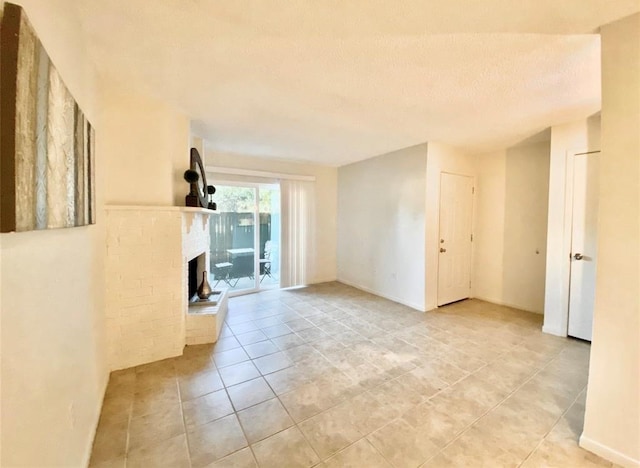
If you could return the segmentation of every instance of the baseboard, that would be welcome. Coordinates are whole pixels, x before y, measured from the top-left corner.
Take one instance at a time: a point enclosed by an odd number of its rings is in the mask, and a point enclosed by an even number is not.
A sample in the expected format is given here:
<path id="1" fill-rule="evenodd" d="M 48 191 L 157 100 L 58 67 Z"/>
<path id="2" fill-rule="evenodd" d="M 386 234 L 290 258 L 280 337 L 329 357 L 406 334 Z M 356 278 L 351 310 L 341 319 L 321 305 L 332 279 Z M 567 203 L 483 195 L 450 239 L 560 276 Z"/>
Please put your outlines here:
<path id="1" fill-rule="evenodd" d="M 336 281 L 340 283 L 344 284 L 369 293 L 392 301 L 409 307 L 418 311 L 422 312 L 426 312 L 424 304 L 419 305 L 390 295 L 384 294 L 362 285 L 345 280 L 339 277 Z"/>
<path id="2" fill-rule="evenodd" d="M 482 296 L 477 295 L 473 294 L 470 298 L 479 300 L 493 304 L 494 304 L 502 306 L 513 307 L 513 306 L 507 304 L 500 300 L 493 298 Z"/>
<path id="3" fill-rule="evenodd" d="M 618 465 L 629 468 L 640 468 L 640 460 L 636 460 L 611 448 L 589 438 L 582 434 L 580 437 L 579 442 L 579 446 Z"/>
<path id="4" fill-rule="evenodd" d="M 307 284 L 310 284 L 308 285 L 314 284 L 318 284 L 334 282 L 338 281 L 337 278 L 333 277 L 329 278 L 315 278 Z"/>
<path id="5" fill-rule="evenodd" d="M 485 297 L 476 295 L 472 295 L 473 298 L 499 305 L 512 308 L 531 313 L 534 313 L 539 315 L 543 315 L 543 312 L 529 309 L 523 307 L 519 305 L 492 298 Z"/>
<path id="6" fill-rule="evenodd" d="M 567 337 L 567 333 L 550 327 L 544 326 L 542 328 L 543 333 L 545 333 L 561 337 Z"/>

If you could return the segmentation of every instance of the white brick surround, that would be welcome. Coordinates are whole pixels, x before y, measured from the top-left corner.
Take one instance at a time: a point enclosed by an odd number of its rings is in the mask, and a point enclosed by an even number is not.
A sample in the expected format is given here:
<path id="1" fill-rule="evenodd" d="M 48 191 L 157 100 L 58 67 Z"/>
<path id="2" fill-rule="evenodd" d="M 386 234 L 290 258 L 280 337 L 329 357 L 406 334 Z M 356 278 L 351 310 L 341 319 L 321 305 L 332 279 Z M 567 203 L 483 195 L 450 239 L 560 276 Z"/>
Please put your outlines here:
<path id="1" fill-rule="evenodd" d="M 106 289 L 106 313 L 109 362 L 112 371 L 183 354 L 186 338 L 185 322 L 187 311 L 187 262 L 203 253 L 206 260 L 199 270 L 200 277 L 209 262 L 209 220 L 210 210 L 181 207 L 129 206 L 108 206 L 106 210 L 107 230 Z"/>

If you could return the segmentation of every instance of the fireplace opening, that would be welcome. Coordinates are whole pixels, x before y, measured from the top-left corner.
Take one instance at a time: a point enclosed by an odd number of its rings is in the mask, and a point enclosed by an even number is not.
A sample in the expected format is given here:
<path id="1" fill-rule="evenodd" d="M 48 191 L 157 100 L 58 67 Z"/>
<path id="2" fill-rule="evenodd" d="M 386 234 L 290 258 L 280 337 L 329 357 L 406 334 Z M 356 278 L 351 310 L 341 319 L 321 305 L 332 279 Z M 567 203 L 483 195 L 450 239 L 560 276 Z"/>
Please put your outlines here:
<path id="1" fill-rule="evenodd" d="M 197 257 L 188 262 L 188 295 L 187 300 L 191 300 L 196 294 L 199 283 L 198 266 L 198 259 Z"/>

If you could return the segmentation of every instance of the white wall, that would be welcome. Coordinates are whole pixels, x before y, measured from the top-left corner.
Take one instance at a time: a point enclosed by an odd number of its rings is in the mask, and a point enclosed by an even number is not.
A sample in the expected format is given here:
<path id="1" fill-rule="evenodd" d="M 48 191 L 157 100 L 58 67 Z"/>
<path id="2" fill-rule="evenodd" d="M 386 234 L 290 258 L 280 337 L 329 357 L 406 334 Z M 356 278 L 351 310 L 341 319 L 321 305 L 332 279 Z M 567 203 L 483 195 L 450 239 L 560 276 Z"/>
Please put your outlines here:
<path id="1" fill-rule="evenodd" d="M 548 213 L 547 220 L 547 245 L 545 294 L 543 331 L 565 337 L 567 333 L 569 281 L 569 270 L 570 264 L 568 260 L 571 244 L 570 228 L 571 198 L 566 196 L 567 188 L 567 157 L 579 152 L 600 150 L 600 121 L 598 115 L 588 119 L 551 127 Z"/>
<path id="2" fill-rule="evenodd" d="M 234 154 L 222 153 L 205 149 L 205 165 L 211 166 L 262 171 L 276 173 L 315 176 L 315 189 L 316 207 L 315 214 L 317 227 L 314 240 L 316 253 L 313 260 L 314 270 L 310 274 L 310 282 L 315 283 L 333 281 L 337 278 L 336 270 L 337 258 L 336 236 L 337 228 L 337 168 L 310 164 L 296 163 Z M 217 184 L 217 179 L 208 180 L 209 184 Z M 185 190 L 189 187 L 185 184 Z"/>
<path id="3" fill-rule="evenodd" d="M 474 238 L 474 265 L 472 283 L 474 297 L 496 303 L 503 303 L 504 240 L 506 181 L 506 150 L 475 156 L 475 161 L 477 174 L 476 195 L 476 224 Z"/>
<path id="4" fill-rule="evenodd" d="M 502 151 L 475 156 L 474 160 L 478 174 L 477 192 L 476 234 L 474 244 L 475 253 L 473 291 L 476 298 L 542 314 L 544 304 L 549 156 L 549 141 L 519 144 Z"/>
<path id="5" fill-rule="evenodd" d="M 425 279 L 425 300 L 426 310 L 436 309 L 437 301 L 438 268 L 439 250 L 439 215 L 440 193 L 440 172 L 447 172 L 475 177 L 476 170 L 473 157 L 451 146 L 435 142 L 429 142 L 427 153 L 425 228 L 425 260 L 426 264 Z M 476 209 L 474 196 L 474 214 Z"/>
<path id="6" fill-rule="evenodd" d="M 599 168 L 600 188 L 598 230 L 598 256 L 595 312 L 584 429 L 580 442 L 582 446 L 623 466 L 640 467 L 640 131 L 640 13 L 602 27 L 602 155 Z"/>
<path id="7" fill-rule="evenodd" d="M 124 89 L 108 79 L 102 79 L 100 85 L 101 90 L 100 103 L 100 127 L 97 131 L 97 148 L 104 156 L 104 164 L 106 191 L 105 196 L 107 205 L 131 205 L 184 206 L 184 197 L 189 191 L 189 187 L 182 177 L 190 164 L 189 146 L 190 138 L 189 118 L 156 100 Z"/>
<path id="8" fill-rule="evenodd" d="M 504 224 L 503 283 L 503 303 L 520 309 L 539 313 L 543 312 L 544 302 L 547 226 L 547 214 L 549 178 L 549 141 L 532 144 L 515 146 L 508 149 L 506 154 Z"/>
<path id="9" fill-rule="evenodd" d="M 425 205 L 427 145 L 422 144 L 338 168 L 338 279 L 343 282 L 407 305 L 419 310 L 425 311 L 425 251 Z"/>
<path id="10" fill-rule="evenodd" d="M 97 216 L 97 225 L 67 229 L 1 234 L 1 319 L 2 440 L 2 466 L 83 466 L 87 463 L 107 379 L 104 328 L 104 276 L 103 269 L 104 247 L 104 216 L 100 210 Z M 98 119 L 96 81 L 92 67 L 82 47 L 83 41 L 72 1 L 52 1 L 22 0 L 26 12 L 45 47 L 68 87 L 89 119 L 96 127 L 98 140 L 103 137 Z M 98 206 L 102 206 L 104 157 L 99 151 L 96 160 Z"/>

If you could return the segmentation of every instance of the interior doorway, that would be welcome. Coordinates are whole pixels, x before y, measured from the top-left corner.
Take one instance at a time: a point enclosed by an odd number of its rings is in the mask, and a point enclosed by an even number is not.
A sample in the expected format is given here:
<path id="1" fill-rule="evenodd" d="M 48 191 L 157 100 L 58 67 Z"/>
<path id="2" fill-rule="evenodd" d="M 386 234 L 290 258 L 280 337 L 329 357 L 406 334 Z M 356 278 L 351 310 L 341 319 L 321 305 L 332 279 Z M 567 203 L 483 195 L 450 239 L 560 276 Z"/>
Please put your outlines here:
<path id="1" fill-rule="evenodd" d="M 280 189 L 278 184 L 260 184 L 225 182 L 219 182 L 216 193 L 217 212 L 210 217 L 211 253 L 210 282 L 214 288 L 228 288 L 231 296 L 246 293 L 255 292 L 261 289 L 279 287 L 280 261 Z"/>
<path id="2" fill-rule="evenodd" d="M 472 242 L 472 226 L 474 183 L 473 177 L 448 173 L 441 173 L 440 190 L 439 250 L 438 273 L 438 293 L 437 302 L 439 306 L 471 297 L 471 264 Z"/>
<path id="3" fill-rule="evenodd" d="M 573 156 L 572 210 L 571 232 L 570 271 L 567 335 L 589 341 L 592 339 L 592 332 L 595 291 L 597 247 L 598 181 L 598 172 L 599 152 L 578 153 Z"/>

